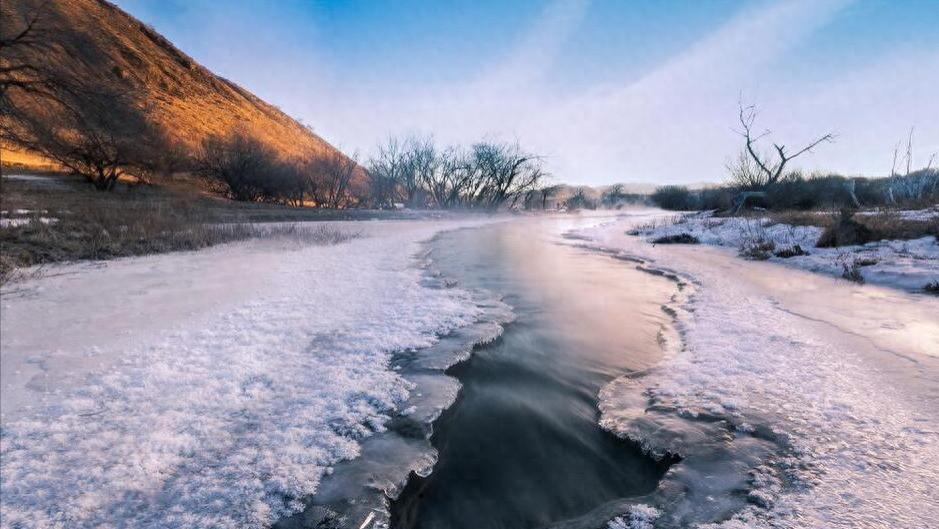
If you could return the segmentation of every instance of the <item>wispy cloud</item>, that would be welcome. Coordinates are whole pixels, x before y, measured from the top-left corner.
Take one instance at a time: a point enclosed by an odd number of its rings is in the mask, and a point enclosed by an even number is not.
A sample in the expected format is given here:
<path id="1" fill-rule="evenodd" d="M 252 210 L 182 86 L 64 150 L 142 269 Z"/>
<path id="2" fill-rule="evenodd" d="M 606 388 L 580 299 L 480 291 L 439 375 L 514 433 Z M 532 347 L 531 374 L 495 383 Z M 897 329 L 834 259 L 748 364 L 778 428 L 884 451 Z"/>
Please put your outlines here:
<path id="1" fill-rule="evenodd" d="M 608 50 L 610 65 L 603 85 L 583 78 L 561 88 L 558 81 L 575 74 L 562 60 L 573 49 L 571 41 L 591 39 L 590 11 L 610 8 L 587 0 L 555 0 L 518 27 L 518 38 L 500 54 L 475 57 L 461 80 L 434 76 L 432 71 L 405 71 L 395 83 L 345 67 L 331 42 L 316 38 L 316 28 L 328 21 L 291 19 L 293 4 L 281 4 L 272 19 L 258 19 L 257 9 L 236 4 L 222 13 L 211 4 L 196 4 L 180 16 L 190 28 L 183 38 L 199 38 L 210 51 L 207 63 L 316 127 L 316 131 L 346 150 L 367 153 L 386 135 L 412 132 L 432 134 L 444 143 L 469 143 L 485 136 L 520 140 L 525 146 L 544 155 L 560 181 L 594 183 L 621 181 L 681 182 L 712 181 L 723 178 L 725 162 L 741 147 L 734 131 L 738 95 L 761 106 L 762 126 L 773 128 L 777 138 L 793 145 L 830 130 L 839 133 L 839 141 L 799 160 L 806 167 L 854 173 L 885 172 L 892 144 L 912 126 L 917 126 L 917 152 L 939 151 L 939 120 L 939 99 L 931 93 L 939 83 L 939 51 L 911 43 L 909 49 L 898 49 L 896 44 L 867 47 L 861 66 L 839 65 L 830 72 L 818 64 L 835 64 L 830 50 L 812 48 L 833 24 L 865 14 L 852 0 L 770 0 L 746 5 L 723 22 L 707 19 L 712 27 L 697 40 L 655 64 L 630 65 L 627 50 Z M 651 35 L 650 45 L 668 42 L 670 35 Z M 849 34 L 849 39 L 877 39 L 875 34 Z M 877 27 L 877 21 L 867 18 L 867 32 Z M 615 8 L 634 9 L 628 2 Z M 807 65 L 796 73 L 792 65 Z"/>
<path id="2" fill-rule="evenodd" d="M 461 85 L 437 87 L 432 91 L 418 90 L 409 97 L 369 106 L 368 115 L 344 120 L 360 130 L 347 136 L 373 136 L 391 131 L 414 131 L 432 133 L 444 141 L 469 142 L 485 135 L 519 139 L 531 148 L 545 154 L 559 179 L 574 182 L 648 181 L 697 181 L 718 178 L 727 157 L 738 147 L 731 127 L 739 92 L 763 93 L 782 73 L 769 71 L 773 62 L 831 20 L 849 0 L 788 0 L 744 11 L 684 51 L 631 82 L 595 87 L 573 98 L 563 98 L 544 88 L 544 77 L 565 44 L 576 31 L 588 5 L 585 1 L 559 1 L 551 4 L 531 26 L 515 50 L 485 73 Z M 346 107 L 355 112 L 365 105 Z"/>

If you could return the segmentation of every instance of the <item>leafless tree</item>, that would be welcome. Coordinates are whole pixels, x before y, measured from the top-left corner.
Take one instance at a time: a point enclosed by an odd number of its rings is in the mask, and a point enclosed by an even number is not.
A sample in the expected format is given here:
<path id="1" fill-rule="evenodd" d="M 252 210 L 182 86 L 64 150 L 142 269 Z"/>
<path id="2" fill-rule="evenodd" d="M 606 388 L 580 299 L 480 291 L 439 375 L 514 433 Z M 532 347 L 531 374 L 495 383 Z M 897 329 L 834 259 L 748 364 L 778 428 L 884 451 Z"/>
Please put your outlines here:
<path id="1" fill-rule="evenodd" d="M 543 168 L 540 157 L 522 151 L 518 144 L 507 144 L 487 142 L 482 142 L 474 145 L 466 161 L 467 203 L 473 207 L 495 209 L 508 203 L 513 208 L 521 195 L 535 188 L 547 175 Z"/>
<path id="2" fill-rule="evenodd" d="M 336 149 L 316 155 L 310 162 L 308 172 L 309 191 L 317 206 L 331 208 L 342 208 L 350 205 L 351 197 L 349 190 L 353 178 L 358 167 L 355 157 L 347 157 Z"/>
<path id="3" fill-rule="evenodd" d="M 11 115 L 7 115 L 3 127 L 4 138 L 13 143 L 40 154 L 83 176 L 99 190 L 111 190 L 124 173 L 139 174 L 148 173 L 165 153 L 166 137 L 149 121 L 146 109 L 139 107 L 131 94 L 86 87 L 73 82 L 67 90 L 59 91 L 57 100 L 50 100 L 40 96 Z"/>
<path id="4" fill-rule="evenodd" d="M 369 160 L 367 170 L 373 206 L 378 208 L 391 207 L 401 198 L 401 189 L 408 163 L 408 158 L 404 142 L 394 137 L 389 137 L 385 142 L 379 145 L 377 154 Z"/>
<path id="5" fill-rule="evenodd" d="M 811 150 L 820 144 L 834 141 L 835 137 L 832 133 L 825 134 L 815 139 L 805 146 L 790 154 L 784 144 L 773 143 L 773 150 L 768 154 L 761 154 L 757 152 L 758 148 L 757 142 L 771 134 L 769 129 L 757 134 L 753 130 L 758 113 L 755 105 L 745 106 L 741 103 L 739 107 L 739 121 L 742 128 L 738 132 L 745 140 L 744 152 L 746 156 L 742 156 L 735 167 L 737 171 L 732 171 L 732 178 L 741 179 L 738 183 L 745 187 L 764 189 L 776 183 L 783 177 L 786 166 L 790 161 Z M 744 161 L 745 157 L 749 157 L 749 161 Z"/>
<path id="6" fill-rule="evenodd" d="M 547 203 L 548 199 L 552 198 L 557 196 L 563 187 L 564 186 L 558 185 L 553 185 L 551 186 L 545 186 L 540 189 L 541 205 L 541 210 L 546 210 Z"/>
<path id="7" fill-rule="evenodd" d="M 271 172 L 271 168 L 276 165 L 276 155 L 271 148 L 261 142 L 245 130 L 239 129 L 225 135 L 212 135 L 205 139 L 195 162 L 195 172 L 205 178 L 216 191 L 235 200 L 246 201 L 259 201 L 265 199 L 266 191 L 264 182 Z"/>
<path id="8" fill-rule="evenodd" d="M 885 192 L 887 203 L 894 204 L 900 202 L 919 201 L 936 193 L 939 188 L 939 172 L 932 167 L 938 153 L 932 153 L 929 157 L 925 166 L 918 170 L 913 170 L 913 146 L 914 130 L 912 126 L 907 137 L 907 142 L 902 156 L 900 155 L 902 140 L 895 145 L 893 156 L 893 162 Z M 898 163 L 905 164 L 905 173 L 900 175 L 897 170 Z"/>
<path id="9" fill-rule="evenodd" d="M 45 7 L 45 2 L 17 23 L 14 19 L 13 13 L 0 9 L 0 14 L 6 21 L 0 25 L 0 102 L 4 107 L 13 103 L 7 97 L 10 90 L 36 95 L 54 96 L 52 76 L 41 68 L 32 58 L 35 54 L 40 53 L 48 46 L 50 41 L 43 26 L 41 18 Z"/>
<path id="10" fill-rule="evenodd" d="M 428 184 L 428 190 L 436 206 L 447 209 L 466 206 L 474 180 L 474 174 L 470 155 L 457 147 L 449 147 L 439 153 L 435 169 Z"/>

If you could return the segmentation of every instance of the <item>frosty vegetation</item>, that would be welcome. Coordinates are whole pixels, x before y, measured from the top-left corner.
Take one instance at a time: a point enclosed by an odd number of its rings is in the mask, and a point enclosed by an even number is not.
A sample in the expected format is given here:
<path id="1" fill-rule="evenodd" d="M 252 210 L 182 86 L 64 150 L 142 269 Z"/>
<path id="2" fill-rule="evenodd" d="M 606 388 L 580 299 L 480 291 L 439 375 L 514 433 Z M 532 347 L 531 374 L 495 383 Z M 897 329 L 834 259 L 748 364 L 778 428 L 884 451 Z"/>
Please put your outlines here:
<path id="1" fill-rule="evenodd" d="M 724 254 L 712 254 L 706 260 L 694 252 L 671 252 L 624 234 L 638 221 L 629 218 L 578 233 L 588 244 L 651 269 L 666 270 L 684 285 L 673 305 L 681 341 L 661 365 L 640 376 L 623 377 L 601 391 L 602 426 L 639 443 L 652 454 L 678 453 L 684 457 L 669 473 L 649 504 L 662 511 L 657 524 L 729 529 L 828 527 L 930 526 L 939 513 L 932 498 L 939 452 L 935 436 L 922 426 L 934 420 L 930 383 L 935 350 L 910 335 L 915 324 L 930 332 L 935 300 L 921 296 L 830 288 L 831 280 L 780 267 L 753 267 Z M 816 229 L 801 230 L 779 225 L 759 227 L 746 219 L 712 219 L 702 216 L 682 222 L 705 242 L 734 244 L 747 229 L 766 230 L 768 239 L 795 242 L 819 234 Z M 631 511 L 610 523 L 609 528 L 644 527 L 644 520 Z M 905 251 L 878 247 L 876 251 L 895 258 Z M 925 251 L 917 241 L 910 241 L 905 252 Z M 931 259 L 915 262 L 936 271 L 934 252 Z M 881 327 L 876 338 L 867 330 Z"/>
<path id="2" fill-rule="evenodd" d="M 859 282 L 867 281 L 915 291 L 928 290 L 928 285 L 939 279 L 939 246 L 936 235 L 939 231 L 939 209 L 928 209 L 885 214 L 861 215 L 860 222 L 828 217 L 829 225 L 824 228 L 814 224 L 824 224 L 825 220 L 812 219 L 810 224 L 782 216 L 718 217 L 708 212 L 662 218 L 635 228 L 631 232 L 654 244 L 671 243 L 699 243 L 735 248 L 743 258 L 755 260 L 769 260 Z M 831 244 L 838 237 L 857 236 L 858 231 L 866 235 L 861 239 L 842 239 L 838 244 Z M 845 221 L 857 225 L 856 231 L 843 232 Z M 910 226 L 910 237 L 904 237 L 904 226 Z M 866 228 L 865 222 L 873 228 Z"/>

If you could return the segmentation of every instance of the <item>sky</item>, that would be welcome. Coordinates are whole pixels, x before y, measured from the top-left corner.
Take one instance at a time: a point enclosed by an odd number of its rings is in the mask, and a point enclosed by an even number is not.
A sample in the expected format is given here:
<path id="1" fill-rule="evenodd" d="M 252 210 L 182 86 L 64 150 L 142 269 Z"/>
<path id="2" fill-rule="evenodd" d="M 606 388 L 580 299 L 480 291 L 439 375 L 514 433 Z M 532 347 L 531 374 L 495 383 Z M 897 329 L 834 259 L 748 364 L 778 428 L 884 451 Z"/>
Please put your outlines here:
<path id="1" fill-rule="evenodd" d="M 304 0 L 117 0 L 119 6 L 156 29 L 205 66 L 275 104 L 348 153 L 367 158 L 388 136 L 431 135 L 441 144 L 469 144 L 482 140 L 519 142 L 526 150 L 542 155 L 555 180 L 574 184 L 719 182 L 726 179 L 726 165 L 743 147 L 737 120 L 738 103 L 758 106 L 757 130 L 773 132 L 763 142 L 768 150 L 774 141 L 796 149 L 830 131 L 837 139 L 794 161 L 799 168 L 853 175 L 885 175 L 890 171 L 895 145 L 913 130 L 913 165 L 923 167 L 939 143 L 939 0 L 682 0 L 451 0 L 350 1 Z"/>

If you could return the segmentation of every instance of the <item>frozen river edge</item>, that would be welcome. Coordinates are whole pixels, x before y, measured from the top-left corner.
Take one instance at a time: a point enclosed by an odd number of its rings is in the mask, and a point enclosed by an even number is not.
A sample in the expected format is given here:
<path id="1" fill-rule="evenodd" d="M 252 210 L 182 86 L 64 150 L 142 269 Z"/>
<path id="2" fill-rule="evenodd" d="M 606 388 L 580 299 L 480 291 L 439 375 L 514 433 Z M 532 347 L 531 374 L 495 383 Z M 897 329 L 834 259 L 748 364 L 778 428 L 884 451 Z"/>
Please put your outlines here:
<path id="1" fill-rule="evenodd" d="M 656 247 L 626 233 L 662 214 L 636 211 L 597 227 L 572 233 L 578 244 L 672 275 L 685 285 L 682 297 L 672 305 L 682 342 L 662 364 L 638 377 L 623 377 L 601 392 L 602 426 L 644 445 L 652 455 L 683 457 L 667 474 L 659 490 L 647 499 L 608 507 L 607 515 L 620 514 L 609 527 L 678 527 L 702 525 L 709 527 L 928 527 L 936 515 L 932 490 L 938 458 L 936 405 L 939 401 L 939 324 L 934 317 L 939 305 L 934 298 L 880 287 L 860 286 L 771 263 L 745 262 L 724 249 L 695 247 Z"/>

